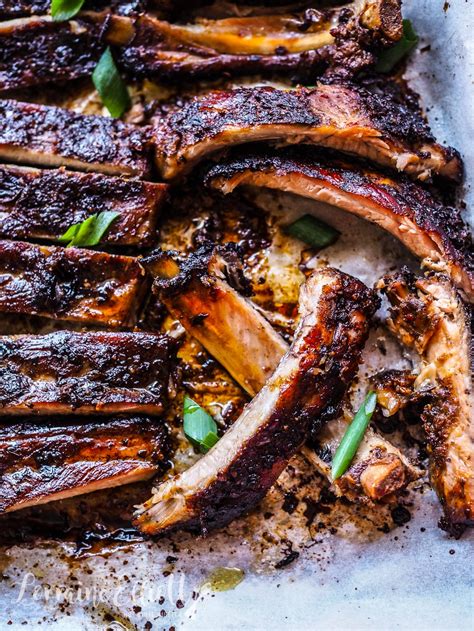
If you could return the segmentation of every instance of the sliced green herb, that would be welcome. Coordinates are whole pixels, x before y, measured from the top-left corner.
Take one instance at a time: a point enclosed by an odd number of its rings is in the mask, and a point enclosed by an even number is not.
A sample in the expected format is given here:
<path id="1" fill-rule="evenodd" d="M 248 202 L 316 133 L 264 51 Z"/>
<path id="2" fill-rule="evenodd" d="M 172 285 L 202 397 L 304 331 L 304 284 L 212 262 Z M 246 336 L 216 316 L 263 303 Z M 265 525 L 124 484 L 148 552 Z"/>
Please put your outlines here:
<path id="1" fill-rule="evenodd" d="M 186 436 L 202 453 L 206 453 L 213 446 L 218 442 L 219 438 L 217 432 L 217 425 L 213 418 L 200 406 L 190 398 L 185 395 L 183 410 L 183 428 Z"/>
<path id="2" fill-rule="evenodd" d="M 367 395 L 365 399 L 345 433 L 336 451 L 332 464 L 332 478 L 335 480 L 343 475 L 350 465 L 362 440 L 375 408 L 377 399 L 375 392 L 371 391 Z"/>
<path id="3" fill-rule="evenodd" d="M 94 246 L 99 244 L 113 222 L 120 214 L 114 211 L 106 211 L 98 214 L 93 214 L 82 222 L 71 226 L 58 240 L 60 243 L 65 244 L 69 247 L 74 246 L 79 247 Z"/>
<path id="4" fill-rule="evenodd" d="M 417 45 L 419 39 L 410 20 L 406 19 L 403 22 L 403 34 L 401 39 L 396 44 L 382 52 L 375 67 L 376 70 L 381 73 L 388 73 Z"/>
<path id="5" fill-rule="evenodd" d="M 289 235 L 301 240 L 314 248 L 320 249 L 328 246 L 335 242 L 340 234 L 339 231 L 311 215 L 306 214 L 291 224 L 285 227 L 284 230 Z"/>
<path id="6" fill-rule="evenodd" d="M 52 0 L 51 5 L 51 14 L 54 21 L 64 21 L 68 20 L 76 15 L 81 9 L 83 5 L 85 0 Z"/>
<path id="7" fill-rule="evenodd" d="M 118 70 L 111 52 L 110 47 L 108 47 L 101 57 L 93 73 L 92 78 L 94 85 L 98 92 L 103 103 L 113 117 L 120 117 L 126 110 L 130 108 L 131 102 L 127 87 L 124 82 Z"/>

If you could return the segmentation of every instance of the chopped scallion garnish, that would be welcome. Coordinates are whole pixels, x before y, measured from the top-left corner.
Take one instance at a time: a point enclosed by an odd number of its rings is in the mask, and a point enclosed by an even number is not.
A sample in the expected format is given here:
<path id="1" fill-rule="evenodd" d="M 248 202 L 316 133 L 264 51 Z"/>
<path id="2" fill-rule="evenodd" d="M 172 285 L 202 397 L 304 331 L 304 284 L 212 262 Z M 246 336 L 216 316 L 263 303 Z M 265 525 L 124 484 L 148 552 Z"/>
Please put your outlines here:
<path id="1" fill-rule="evenodd" d="M 52 0 L 51 5 L 51 14 L 54 21 L 64 21 L 68 20 L 76 15 L 81 9 L 83 5 L 85 0 Z"/>
<path id="2" fill-rule="evenodd" d="M 335 242 L 340 234 L 339 231 L 311 215 L 307 214 L 298 219 L 293 223 L 283 228 L 287 234 L 303 241 L 314 248 L 320 249 L 328 246 Z"/>
<path id="3" fill-rule="evenodd" d="M 58 241 L 63 244 L 67 244 L 67 248 L 73 246 L 80 247 L 94 246 L 98 244 L 106 233 L 115 219 L 119 216 L 119 212 L 110 211 L 106 211 L 98 214 L 94 214 L 90 216 L 82 222 L 72 225 L 63 235 L 59 237 Z"/>
<path id="4" fill-rule="evenodd" d="M 332 478 L 335 480 L 343 475 L 350 465 L 362 440 L 376 406 L 377 398 L 376 393 L 372 391 L 367 394 L 365 399 L 345 433 L 335 453 L 332 465 Z"/>
<path id="5" fill-rule="evenodd" d="M 183 427 L 186 437 L 203 453 L 205 453 L 218 442 L 217 424 L 214 420 L 205 410 L 189 397 L 185 396 L 183 410 Z"/>
<path id="6" fill-rule="evenodd" d="M 414 48 L 415 48 L 418 42 L 418 37 L 410 20 L 406 19 L 403 22 L 403 34 L 401 39 L 396 44 L 382 52 L 375 67 L 376 71 L 383 73 L 389 73 L 396 65 L 400 61 Z"/>
<path id="7" fill-rule="evenodd" d="M 118 70 L 111 52 L 110 47 L 108 47 L 101 57 L 92 75 L 93 82 L 100 96 L 103 103 L 113 117 L 120 117 L 126 110 L 130 108 L 131 102 L 127 87 L 122 78 Z"/>

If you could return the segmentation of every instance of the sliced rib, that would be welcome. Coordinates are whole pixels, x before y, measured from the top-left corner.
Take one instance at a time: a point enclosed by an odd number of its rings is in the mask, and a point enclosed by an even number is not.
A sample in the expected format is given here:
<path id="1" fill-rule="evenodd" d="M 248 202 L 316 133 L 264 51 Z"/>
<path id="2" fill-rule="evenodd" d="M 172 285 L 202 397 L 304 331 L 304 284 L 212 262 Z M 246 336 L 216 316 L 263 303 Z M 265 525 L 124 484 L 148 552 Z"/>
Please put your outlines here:
<path id="1" fill-rule="evenodd" d="M 232 17 L 217 20 L 200 18 L 189 24 L 164 22 L 145 14 L 134 20 L 113 16 L 107 24 L 104 37 L 110 43 L 119 47 L 119 59 L 122 66 L 132 74 L 146 77 L 155 76 L 161 79 L 222 77 L 222 73 L 233 75 L 279 73 L 303 80 L 316 77 L 330 66 L 342 66 L 345 75 L 354 74 L 374 61 L 374 56 L 367 51 L 372 43 L 392 43 L 401 38 L 402 26 L 399 0 L 357 0 L 343 8 L 305 11 L 298 13 Z"/>
<path id="2" fill-rule="evenodd" d="M 156 237 L 157 216 L 167 192 L 167 185 L 95 174 L 86 174 L 62 170 L 42 170 L 0 164 L 0 237 L 16 239 L 42 239 L 57 240 L 71 225 L 80 223 L 93 214 L 108 211 L 120 213 L 100 242 L 115 245 L 146 246 L 152 244 Z"/>
<path id="3" fill-rule="evenodd" d="M 48 167 L 58 167 L 63 166 L 77 170 L 96 171 L 113 175 L 130 175 L 146 177 L 150 172 L 149 147 L 146 131 L 112 118 L 78 114 L 72 111 L 56 107 L 7 100 L 0 100 L 0 159 L 6 162 L 20 162 Z"/>
<path id="4" fill-rule="evenodd" d="M 25 414 L 72 414 L 134 412 L 152 414 L 159 414 L 163 411 L 173 358 L 173 345 L 169 337 L 153 334 L 100 332 L 80 333 L 59 331 L 44 335 L 0 336 L 0 415 Z"/>
<path id="5" fill-rule="evenodd" d="M 320 84 L 314 88 L 280 89 L 269 87 L 238 88 L 233 90 L 212 92 L 195 97 L 182 107 L 160 117 L 155 121 L 154 136 L 157 166 L 165 179 L 175 178 L 185 173 L 206 156 L 234 145 L 263 140 L 272 140 L 288 144 L 312 144 L 367 158 L 379 164 L 409 173 L 421 179 L 425 179 L 436 173 L 459 182 L 462 171 L 460 156 L 453 149 L 443 147 L 435 142 L 429 128 L 417 110 L 399 103 L 390 95 L 377 95 L 357 86 L 348 84 Z"/>
<path id="6" fill-rule="evenodd" d="M 471 332 L 472 312 L 463 303 L 449 279 L 440 274 L 434 274 L 426 278 L 416 278 L 407 272 L 384 277 L 380 285 L 392 304 L 390 324 L 394 332 L 404 344 L 416 348 L 423 361 L 422 369 L 415 383 L 415 389 L 430 389 L 428 405 L 424 408 L 422 419 L 426 434 L 431 460 L 431 480 L 443 506 L 445 516 L 443 526 L 456 534 L 465 525 L 474 525 L 474 413 L 471 358 L 473 353 Z"/>
<path id="7" fill-rule="evenodd" d="M 56 22 L 49 16 L 22 18 L 0 23 L 0 91 L 36 86 L 52 83 L 62 83 L 82 77 L 91 76 L 98 61 L 106 46 L 100 37 L 104 27 L 105 15 L 100 19 L 90 19 L 85 15 L 79 15 L 72 21 Z"/>
<path id="8" fill-rule="evenodd" d="M 173 316 L 177 318 L 181 323 L 232 376 L 247 393 L 254 396 L 262 389 L 275 370 L 284 354 L 288 351 L 288 345 L 250 301 L 233 289 L 226 280 L 228 273 L 229 251 L 217 250 L 200 250 L 188 259 L 181 268 L 167 253 L 156 254 L 148 259 L 147 264 L 155 278 L 154 290 Z M 347 420 L 342 417 L 328 420 L 317 433 L 317 439 L 320 449 L 316 451 L 309 447 L 304 448 L 304 454 L 331 483 L 339 495 L 344 495 L 354 500 L 380 500 L 405 488 L 408 483 L 421 475 L 400 451 L 372 429 L 368 430 L 350 468 L 342 477 L 334 481 L 331 474 L 331 459 L 347 428 Z"/>
<path id="9" fill-rule="evenodd" d="M 65 419 L 50 421 L 41 425 L 26 421 L 20 424 L 0 424 L 0 513 L 10 512 L 32 506 L 148 479 L 165 468 L 171 452 L 169 434 L 165 425 L 160 420 L 137 416 L 103 419 L 98 423 L 85 423 L 80 419 Z"/>
<path id="10" fill-rule="evenodd" d="M 292 193 L 331 204 L 376 224 L 389 232 L 403 243 L 411 252 L 423 260 L 425 266 L 439 270 L 444 269 L 467 294 L 474 299 L 474 265 L 470 233 L 456 209 L 444 207 L 425 189 L 402 176 L 394 179 L 386 174 L 374 171 L 365 165 L 347 162 L 333 157 L 329 160 L 312 148 L 301 147 L 270 151 L 241 152 L 229 160 L 211 167 L 205 175 L 207 185 L 228 193 L 243 184 L 266 187 Z"/>
<path id="11" fill-rule="evenodd" d="M 147 279 L 144 270 L 134 257 L 114 255 L 84 249 L 34 245 L 26 242 L 0 241 L 0 312 L 38 315 L 48 318 L 95 323 L 115 327 L 132 325 L 136 320 L 142 297 L 147 287 Z"/>
<path id="12" fill-rule="evenodd" d="M 189 469 L 157 488 L 151 499 L 138 509 L 136 523 L 145 533 L 154 534 L 178 527 L 206 531 L 211 528 L 223 526 L 253 507 L 261 500 L 283 471 L 292 455 L 302 446 L 312 423 L 330 406 L 337 408 L 345 391 L 356 372 L 362 348 L 369 329 L 369 320 L 376 308 L 373 293 L 357 280 L 334 269 L 327 268 L 313 274 L 302 287 L 300 294 L 300 322 L 292 345 L 265 386 L 245 409 L 237 421 L 205 456 Z"/>

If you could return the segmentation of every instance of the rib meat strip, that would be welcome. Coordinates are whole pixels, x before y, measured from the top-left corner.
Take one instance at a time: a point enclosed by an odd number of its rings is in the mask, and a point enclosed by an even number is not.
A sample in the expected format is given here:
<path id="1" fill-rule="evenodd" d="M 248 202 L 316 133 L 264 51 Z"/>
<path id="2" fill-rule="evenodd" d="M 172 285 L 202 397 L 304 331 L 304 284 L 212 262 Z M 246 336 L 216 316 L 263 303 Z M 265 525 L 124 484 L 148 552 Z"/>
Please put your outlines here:
<path id="1" fill-rule="evenodd" d="M 456 209 L 443 206 L 424 188 L 401 175 L 396 180 L 385 173 L 377 172 L 366 165 L 342 160 L 332 156 L 330 160 L 315 149 L 306 147 L 268 151 L 264 149 L 248 152 L 241 151 L 226 161 L 212 166 L 204 176 L 207 185 L 218 189 L 227 194 L 240 185 L 253 185 L 289 192 L 333 205 L 376 224 L 389 232 L 398 239 L 415 255 L 422 259 L 424 266 L 445 270 L 470 298 L 474 300 L 474 259 L 470 232 Z"/>
<path id="2" fill-rule="evenodd" d="M 429 401 L 423 410 L 422 419 L 427 439 L 431 462 L 431 480 L 445 511 L 441 526 L 458 535 L 466 525 L 474 525 L 474 409 L 471 360 L 473 355 L 472 338 L 472 310 L 464 304 L 449 279 L 441 274 L 433 274 L 425 278 L 416 278 L 407 271 L 383 278 L 379 286 L 387 295 L 392 305 L 390 324 L 394 332 L 404 344 L 415 348 L 421 356 L 422 368 L 415 383 L 415 391 L 428 391 Z"/>
<path id="3" fill-rule="evenodd" d="M 199 78 L 220 77 L 224 73 L 228 75 L 271 74 L 288 75 L 301 81 L 322 74 L 329 66 L 351 76 L 376 60 L 369 50 L 372 44 L 391 44 L 401 38 L 402 26 L 399 0 L 357 0 L 343 7 L 319 9 L 285 14 L 249 15 L 219 19 L 198 18 L 191 23 L 170 23 L 144 14 L 135 19 L 112 16 L 107 23 L 104 39 L 118 48 L 118 58 L 122 66 L 131 74 L 145 77 L 154 76 L 160 79 Z"/>
<path id="4" fill-rule="evenodd" d="M 86 174 L 59 169 L 55 170 L 42 170 L 0 164 L 0 237 L 15 239 L 42 239 L 57 240 L 71 225 L 80 223 L 93 214 L 108 211 L 120 213 L 101 240 L 101 244 L 141 246 L 151 245 L 156 236 L 157 216 L 167 193 L 167 185 L 95 174 Z"/>
<path id="5" fill-rule="evenodd" d="M 173 316 L 177 318 L 181 323 L 232 376 L 249 395 L 255 396 L 270 378 L 284 354 L 288 351 L 288 345 L 250 301 L 232 288 L 225 278 L 230 276 L 227 266 L 229 252 L 217 249 L 213 251 L 204 249 L 189 257 L 181 268 L 166 252 L 150 257 L 147 264 L 155 278 L 154 290 Z M 342 417 L 329 419 L 316 434 L 319 451 L 304 446 L 304 454 L 333 485 L 337 494 L 356 500 L 380 500 L 405 488 L 408 483 L 421 474 L 401 452 L 373 430 L 369 428 L 351 466 L 343 476 L 334 482 L 331 475 L 331 459 L 347 428 L 347 420 Z"/>
<path id="6" fill-rule="evenodd" d="M 189 469 L 158 487 L 148 502 L 138 508 L 136 523 L 145 533 L 154 534 L 178 527 L 204 531 L 225 525 L 257 504 L 283 471 L 292 455 L 303 445 L 312 423 L 330 406 L 337 408 L 346 389 L 356 373 L 362 348 L 369 329 L 369 322 L 377 303 L 372 292 L 355 279 L 330 267 L 314 273 L 301 288 L 299 308 L 300 320 L 293 343 L 264 387 L 245 409 L 237 421 L 205 456 Z"/>
<path id="7" fill-rule="evenodd" d="M 32 506 L 148 479 L 166 468 L 171 454 L 169 434 L 166 426 L 160 420 L 147 417 L 135 416 L 101 419 L 100 423 L 86 423 L 81 419 L 61 419 L 39 424 L 27 421 L 20 424 L 1 423 L 0 428 L 0 513 L 10 512 Z"/>
<path id="8" fill-rule="evenodd" d="M 39 315 L 47 318 L 95 323 L 115 327 L 124 327 L 135 323 L 141 299 L 148 285 L 145 272 L 136 258 L 109 254 L 85 249 L 35 245 L 24 242 L 0 241 L 0 312 Z"/>
<path id="9" fill-rule="evenodd" d="M 312 144 L 366 158 L 378 164 L 408 173 L 420 179 L 427 179 L 434 173 L 459 182 L 463 167 L 459 155 L 454 149 L 443 147 L 436 143 L 426 123 L 418 111 L 399 102 L 389 94 L 379 95 L 352 84 L 320 84 L 313 88 L 281 89 L 270 87 L 242 87 L 231 90 L 210 92 L 193 98 L 182 107 L 158 117 L 154 126 L 154 139 L 157 165 L 164 179 L 172 179 L 184 174 L 205 157 L 231 146 L 262 140 L 290 144 Z"/>
<path id="10" fill-rule="evenodd" d="M 95 171 L 113 175 L 129 175 L 145 177 L 150 173 L 149 148 L 146 130 L 127 124 L 115 119 L 102 116 L 83 115 L 62 108 L 15 101 L 6 99 L 0 101 L 0 160 L 7 162 L 17 162 L 48 167 L 58 167 L 62 166 L 78 170 Z"/>
<path id="11" fill-rule="evenodd" d="M 0 336 L 0 415 L 25 414 L 33 413 L 42 415 L 134 412 L 159 415 L 163 410 L 175 348 L 170 338 L 156 334 L 101 332 L 76 333 L 65 331 L 59 331 L 44 335 Z"/>

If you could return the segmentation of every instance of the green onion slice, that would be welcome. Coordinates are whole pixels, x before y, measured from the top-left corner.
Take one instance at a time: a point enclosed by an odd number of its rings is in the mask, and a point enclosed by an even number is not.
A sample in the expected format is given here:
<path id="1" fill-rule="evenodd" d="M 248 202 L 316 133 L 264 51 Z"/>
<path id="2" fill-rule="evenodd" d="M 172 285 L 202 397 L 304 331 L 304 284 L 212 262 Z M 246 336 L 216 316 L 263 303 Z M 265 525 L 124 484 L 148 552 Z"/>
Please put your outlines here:
<path id="1" fill-rule="evenodd" d="M 51 5 L 51 14 L 54 21 L 64 21 L 68 20 L 77 14 L 81 9 L 83 5 L 85 0 L 52 0 Z"/>
<path id="2" fill-rule="evenodd" d="M 109 46 L 101 57 L 93 73 L 92 78 L 94 85 L 100 96 L 103 103 L 113 117 L 120 117 L 126 110 L 130 108 L 131 102 L 127 87 L 119 73 Z"/>
<path id="3" fill-rule="evenodd" d="M 183 428 L 186 436 L 194 446 L 200 449 L 201 453 L 205 453 L 218 442 L 219 438 L 217 432 L 217 425 L 213 418 L 200 406 L 190 398 L 185 395 L 183 410 Z"/>
<path id="4" fill-rule="evenodd" d="M 365 432 L 368 426 L 376 405 L 377 399 L 376 393 L 372 391 L 367 394 L 365 399 L 345 433 L 335 453 L 332 464 L 332 478 L 335 480 L 343 475 L 350 465 L 363 438 Z"/>
<path id="5" fill-rule="evenodd" d="M 291 224 L 285 227 L 284 231 L 291 236 L 301 240 L 314 248 L 320 249 L 328 246 L 335 242 L 340 234 L 339 231 L 311 215 L 306 214 Z"/>
<path id="6" fill-rule="evenodd" d="M 82 222 L 71 226 L 63 235 L 59 237 L 58 241 L 63 244 L 67 244 L 67 247 L 75 246 L 80 247 L 94 246 L 100 243 L 101 240 L 120 213 L 113 211 L 106 211 L 98 214 L 93 214 Z"/>
<path id="7" fill-rule="evenodd" d="M 393 46 L 383 51 L 379 56 L 378 62 L 375 67 L 376 71 L 383 73 L 389 73 L 396 65 L 400 61 L 414 48 L 415 48 L 419 40 L 417 35 L 410 20 L 406 19 L 403 22 L 403 34 L 401 39 Z"/>

